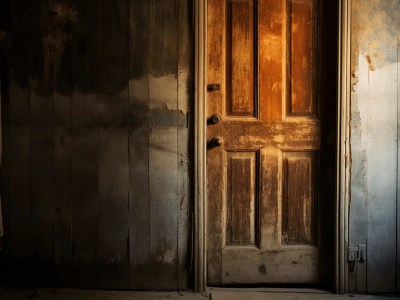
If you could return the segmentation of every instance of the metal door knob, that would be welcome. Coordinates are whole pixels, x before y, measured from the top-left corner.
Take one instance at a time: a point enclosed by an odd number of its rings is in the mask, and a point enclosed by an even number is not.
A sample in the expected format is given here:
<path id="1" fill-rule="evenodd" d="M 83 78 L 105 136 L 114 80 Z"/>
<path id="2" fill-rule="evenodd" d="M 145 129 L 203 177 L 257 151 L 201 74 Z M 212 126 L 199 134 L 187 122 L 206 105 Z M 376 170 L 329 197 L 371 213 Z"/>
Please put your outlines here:
<path id="1" fill-rule="evenodd" d="M 209 120 L 210 123 L 213 124 L 218 124 L 221 120 L 221 116 L 217 114 L 215 114 L 211 116 Z"/>
<path id="2" fill-rule="evenodd" d="M 223 142 L 222 138 L 218 137 L 214 137 L 213 139 L 212 137 L 211 144 L 214 147 L 218 147 L 222 146 Z"/>

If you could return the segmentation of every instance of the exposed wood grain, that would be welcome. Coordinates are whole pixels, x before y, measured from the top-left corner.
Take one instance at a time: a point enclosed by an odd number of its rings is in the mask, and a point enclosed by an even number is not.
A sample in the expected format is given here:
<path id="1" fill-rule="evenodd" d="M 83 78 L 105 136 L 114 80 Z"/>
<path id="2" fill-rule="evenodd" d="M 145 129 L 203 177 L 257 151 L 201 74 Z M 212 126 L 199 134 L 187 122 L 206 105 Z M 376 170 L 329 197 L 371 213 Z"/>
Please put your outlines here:
<path id="1" fill-rule="evenodd" d="M 262 256 L 257 249 L 246 249 L 240 252 L 229 249 L 224 249 L 222 262 L 224 271 L 222 275 L 222 280 L 223 284 L 261 284 L 268 282 L 288 284 L 293 283 L 313 283 L 318 281 L 318 248 L 311 246 L 303 246 L 301 249 L 296 247 L 265 252 Z M 303 252 L 301 256 L 297 255 L 299 251 Z M 302 277 L 297 275 L 302 273 Z"/>
<path id="2" fill-rule="evenodd" d="M 239 116 L 254 116 L 255 110 L 254 93 L 255 89 L 254 82 L 254 58 L 256 54 L 254 51 L 254 39 L 255 35 L 254 28 L 254 1 L 251 0 L 247 1 L 228 1 L 228 23 L 227 46 L 227 79 L 227 114 Z"/>
<path id="3" fill-rule="evenodd" d="M 283 6 L 283 1 L 259 1 L 259 8 L 258 16 L 259 24 L 258 32 L 259 70 L 259 95 L 260 117 L 263 120 L 281 120 L 282 116 L 282 102 L 283 91 L 282 82 L 283 74 L 282 70 L 283 50 Z"/>
<path id="4" fill-rule="evenodd" d="M 228 152 L 227 155 L 227 200 L 226 240 L 225 245 L 251 245 L 256 246 L 256 205 L 257 197 L 256 192 L 258 175 L 256 170 L 258 161 L 256 152 Z"/>
<path id="5" fill-rule="evenodd" d="M 72 232 L 73 248 L 72 277 L 73 285 L 76 286 L 98 288 L 98 263 L 97 259 L 98 251 L 98 226 L 99 200 L 98 172 L 99 168 L 98 164 L 99 156 L 98 144 L 99 140 L 98 121 L 98 98 L 96 94 L 85 95 L 78 93 L 73 95 L 72 102 L 72 214 Z"/>
<path id="6" fill-rule="evenodd" d="M 282 170 L 282 166 L 281 162 L 283 158 L 282 153 L 279 149 L 271 147 L 261 149 L 260 170 L 260 182 L 264 183 L 259 185 L 260 201 L 260 228 L 264 228 L 264 233 L 260 232 L 260 241 L 261 249 L 266 249 L 271 251 L 277 250 L 281 244 L 281 231 L 277 230 L 282 226 L 279 210 L 280 200 L 282 196 L 280 185 Z"/>
<path id="7" fill-rule="evenodd" d="M 207 84 L 221 84 L 221 90 L 207 93 L 207 116 L 209 117 L 213 114 L 218 114 L 222 115 L 224 105 L 223 100 L 226 94 L 226 84 L 224 71 L 226 64 L 226 53 L 221 46 L 225 44 L 226 40 L 225 21 L 226 23 L 226 6 L 222 5 L 223 1 L 207 1 L 207 16 L 207 50 L 208 54 L 207 59 Z M 209 286 L 221 285 L 222 279 L 220 275 L 222 271 L 222 255 L 221 250 L 223 246 L 223 231 L 221 231 L 222 221 L 222 210 L 223 188 L 224 178 L 222 173 L 215 172 L 211 172 L 207 174 L 207 243 L 207 278 Z M 219 163 L 223 160 L 223 151 L 220 149 L 211 149 L 207 154 L 207 169 L 211 170 L 219 167 Z M 214 137 L 220 136 L 221 130 L 221 124 L 209 125 L 207 129 L 207 139 L 210 140 Z M 213 183 L 219 183 L 218 185 Z"/>
<path id="8" fill-rule="evenodd" d="M 130 287 L 134 289 L 150 289 L 150 251 L 149 247 L 150 243 L 150 213 L 149 184 L 148 180 L 149 176 L 149 145 L 148 130 L 143 127 L 144 118 L 149 106 L 149 55 L 148 51 L 149 43 L 149 38 L 148 34 L 149 26 L 149 2 L 137 0 L 130 0 L 130 37 L 129 42 L 130 50 L 129 75 L 130 79 L 129 90 L 129 110 L 134 114 L 130 122 L 129 161 L 130 171 L 129 198 L 130 226 L 129 224 L 130 276 Z"/>
<path id="9" fill-rule="evenodd" d="M 246 122 L 226 121 L 222 132 L 223 136 L 232 137 L 224 141 L 226 148 L 231 149 L 237 148 L 242 149 L 259 149 L 265 147 L 275 147 L 283 149 L 296 149 L 308 150 L 317 149 L 320 145 L 321 132 L 320 131 L 320 121 L 276 122 L 271 123 L 255 122 L 248 122 L 247 124 L 251 124 L 251 134 L 248 134 L 249 130 L 246 128 Z"/>
<path id="10" fill-rule="evenodd" d="M 57 93 L 54 97 L 54 203 L 55 213 L 54 236 L 54 262 L 57 274 L 58 280 L 64 283 L 68 283 L 70 278 L 70 269 L 72 262 L 72 182 L 72 142 L 71 113 L 72 97 L 67 95 L 62 95 Z"/>
<path id="11" fill-rule="evenodd" d="M 315 85 L 314 78 L 316 78 L 316 33 L 316 23 L 315 19 L 317 7 L 315 0 L 303 1 L 290 0 L 287 4 L 287 12 L 289 20 L 289 32 L 287 33 L 289 41 L 287 52 L 290 59 L 288 66 L 290 73 L 287 77 L 290 82 L 288 93 L 289 98 L 287 110 L 287 115 L 310 115 L 315 112 L 315 103 L 314 99 L 315 95 Z"/>
<path id="12" fill-rule="evenodd" d="M 290 245 L 295 244 L 314 244 L 315 220 L 314 207 L 314 186 L 315 176 L 314 172 L 315 164 L 315 156 L 313 152 L 307 153 L 285 152 L 283 160 L 283 186 L 282 209 L 282 243 Z"/>

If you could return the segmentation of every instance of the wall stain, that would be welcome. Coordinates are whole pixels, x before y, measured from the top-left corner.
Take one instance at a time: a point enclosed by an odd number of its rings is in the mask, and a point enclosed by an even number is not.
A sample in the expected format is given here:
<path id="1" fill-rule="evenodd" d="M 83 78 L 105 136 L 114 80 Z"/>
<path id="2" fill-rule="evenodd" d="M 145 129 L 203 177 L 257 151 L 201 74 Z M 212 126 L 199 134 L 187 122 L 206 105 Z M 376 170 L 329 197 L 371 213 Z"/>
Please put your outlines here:
<path id="1" fill-rule="evenodd" d="M 52 10 L 48 14 L 44 23 L 42 33 L 43 55 L 43 72 L 42 77 L 44 90 L 57 85 L 57 80 L 59 73 L 61 62 L 66 49 L 67 45 L 72 39 L 72 25 L 76 23 L 78 14 L 74 6 L 67 1 L 65 2 L 56 4 Z"/>
<path id="2" fill-rule="evenodd" d="M 370 71 L 375 71 L 376 68 L 375 67 L 370 56 L 368 55 L 365 56 L 365 57 L 367 61 L 368 65 Z"/>
<path id="3" fill-rule="evenodd" d="M 397 46 L 399 39 L 399 25 L 398 21 L 400 17 L 398 6 L 398 0 L 372 0 L 366 1 L 362 0 L 352 1 L 352 65 L 353 66 L 357 66 L 358 53 L 362 53 L 365 58 L 367 59 L 370 71 L 374 71 L 380 69 L 389 64 L 397 63 Z"/>
<path id="4" fill-rule="evenodd" d="M 127 125 L 133 130 L 141 128 L 146 128 L 150 129 L 159 128 L 188 128 L 188 113 L 182 110 L 178 109 L 169 109 L 165 103 L 159 108 L 150 109 L 147 107 L 138 103 L 131 103 L 123 118 L 123 122 Z"/>

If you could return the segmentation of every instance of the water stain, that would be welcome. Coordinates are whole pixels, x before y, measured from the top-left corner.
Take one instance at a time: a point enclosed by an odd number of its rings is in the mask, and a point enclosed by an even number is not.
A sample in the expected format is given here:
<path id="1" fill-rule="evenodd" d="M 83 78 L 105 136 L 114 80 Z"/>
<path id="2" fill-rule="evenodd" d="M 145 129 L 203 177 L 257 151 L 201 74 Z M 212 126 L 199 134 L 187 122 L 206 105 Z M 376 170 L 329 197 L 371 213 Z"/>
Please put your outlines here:
<path id="1" fill-rule="evenodd" d="M 266 274 L 266 267 L 263 263 L 262 265 L 259 265 L 258 268 L 260 274 Z"/>

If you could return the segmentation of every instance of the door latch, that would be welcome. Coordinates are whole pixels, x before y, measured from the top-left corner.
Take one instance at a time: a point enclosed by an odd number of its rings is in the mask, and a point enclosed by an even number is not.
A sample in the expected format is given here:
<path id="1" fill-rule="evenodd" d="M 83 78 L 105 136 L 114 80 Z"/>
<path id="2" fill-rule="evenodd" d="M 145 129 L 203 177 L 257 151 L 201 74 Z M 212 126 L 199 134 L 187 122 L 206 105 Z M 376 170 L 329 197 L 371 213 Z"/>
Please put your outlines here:
<path id="1" fill-rule="evenodd" d="M 221 85 L 219 84 L 208 84 L 207 87 L 207 91 L 210 92 L 215 91 L 219 91 L 221 89 Z"/>

